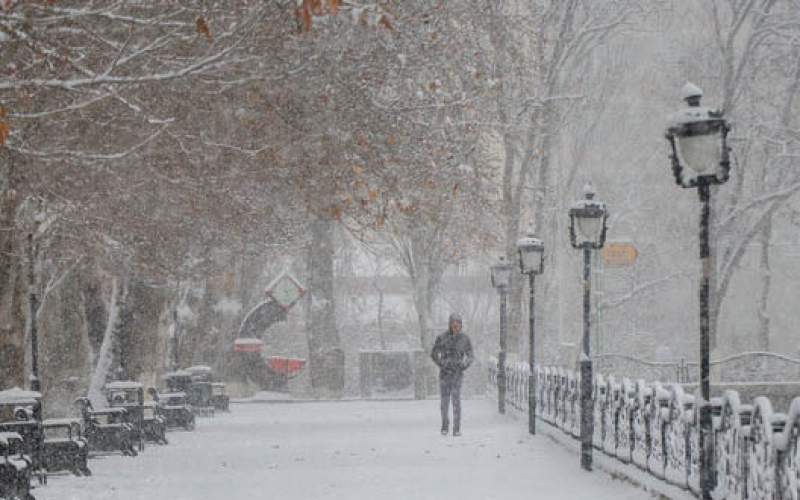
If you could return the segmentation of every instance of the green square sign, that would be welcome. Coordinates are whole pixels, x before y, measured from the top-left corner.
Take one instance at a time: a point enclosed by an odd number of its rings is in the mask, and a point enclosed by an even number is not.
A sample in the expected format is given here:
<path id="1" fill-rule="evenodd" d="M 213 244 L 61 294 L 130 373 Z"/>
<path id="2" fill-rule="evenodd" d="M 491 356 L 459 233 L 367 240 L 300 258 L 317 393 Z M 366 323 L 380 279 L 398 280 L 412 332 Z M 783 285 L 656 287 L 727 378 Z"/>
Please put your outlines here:
<path id="1" fill-rule="evenodd" d="M 285 310 L 290 308 L 305 294 L 305 290 L 295 278 L 285 270 L 274 280 L 268 286 L 265 293 L 274 300 L 279 306 Z"/>

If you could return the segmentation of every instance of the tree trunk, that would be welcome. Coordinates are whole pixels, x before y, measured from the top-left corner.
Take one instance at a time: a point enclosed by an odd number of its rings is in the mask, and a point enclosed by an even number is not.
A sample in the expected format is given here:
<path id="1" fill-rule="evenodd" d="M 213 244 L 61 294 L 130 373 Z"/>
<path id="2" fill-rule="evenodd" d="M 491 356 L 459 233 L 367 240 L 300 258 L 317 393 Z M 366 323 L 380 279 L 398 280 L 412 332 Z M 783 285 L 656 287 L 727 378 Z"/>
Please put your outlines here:
<path id="1" fill-rule="evenodd" d="M 763 351 L 770 351 L 770 318 L 768 310 L 769 296 L 771 286 L 770 247 L 770 243 L 772 232 L 772 216 L 770 215 L 763 228 L 759 236 L 759 240 L 761 253 L 760 259 L 761 293 L 760 295 L 757 314 L 759 323 L 758 330 L 758 348 Z"/>
<path id="2" fill-rule="evenodd" d="M 0 194 L 0 225 L 11 230 L 0 231 L 0 357 L 3 361 L 0 365 L 0 387 L 24 386 L 24 375 L 25 367 L 25 314 L 24 310 L 26 303 L 25 293 L 26 289 L 21 271 L 16 230 L 10 229 L 15 227 L 15 216 L 18 204 L 16 193 L 7 187 Z"/>
<path id="3" fill-rule="evenodd" d="M 336 323 L 334 293 L 334 266 L 333 223 L 329 220 L 319 218 L 311 223 L 311 240 L 308 251 L 308 282 L 309 292 L 307 302 L 307 329 L 309 352 L 309 367 L 312 390 L 318 395 L 341 397 L 344 389 L 344 353 L 341 347 Z"/>
<path id="4" fill-rule="evenodd" d="M 102 390 L 111 373 L 113 366 L 113 352 L 114 338 L 118 324 L 119 308 L 119 303 L 121 299 L 121 279 L 115 276 L 112 280 L 112 287 L 108 310 L 109 312 L 105 327 L 102 344 L 97 354 L 95 367 L 90 380 L 88 395 L 94 406 L 98 408 L 106 406 L 105 398 L 103 397 Z"/>
<path id="5" fill-rule="evenodd" d="M 377 323 L 379 336 L 380 346 L 382 350 L 386 350 L 387 346 L 384 333 L 383 326 L 384 293 L 382 288 L 377 285 L 378 301 Z"/>
<path id="6" fill-rule="evenodd" d="M 432 348 L 433 343 L 432 332 L 432 301 L 428 291 L 428 286 L 427 271 L 412 275 L 413 295 L 414 303 L 418 318 L 418 323 L 420 331 L 420 344 L 424 354 L 424 359 L 427 360 Z M 436 393 L 434 366 L 431 362 L 425 362 L 416 368 L 420 371 L 414 386 L 425 389 L 419 391 L 418 398 L 422 398 L 428 394 Z"/>

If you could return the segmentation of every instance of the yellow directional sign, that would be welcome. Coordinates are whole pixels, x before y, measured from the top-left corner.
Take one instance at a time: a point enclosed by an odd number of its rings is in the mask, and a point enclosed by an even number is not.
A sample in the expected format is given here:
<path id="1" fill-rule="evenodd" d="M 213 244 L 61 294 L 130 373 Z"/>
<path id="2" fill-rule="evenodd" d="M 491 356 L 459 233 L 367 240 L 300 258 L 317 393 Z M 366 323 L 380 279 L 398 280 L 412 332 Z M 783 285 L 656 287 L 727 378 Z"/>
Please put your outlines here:
<path id="1" fill-rule="evenodd" d="M 602 256 L 604 264 L 611 267 L 624 267 L 633 265 L 638 257 L 638 252 L 635 246 L 630 243 L 616 243 L 612 242 L 605 245 L 602 251 Z"/>

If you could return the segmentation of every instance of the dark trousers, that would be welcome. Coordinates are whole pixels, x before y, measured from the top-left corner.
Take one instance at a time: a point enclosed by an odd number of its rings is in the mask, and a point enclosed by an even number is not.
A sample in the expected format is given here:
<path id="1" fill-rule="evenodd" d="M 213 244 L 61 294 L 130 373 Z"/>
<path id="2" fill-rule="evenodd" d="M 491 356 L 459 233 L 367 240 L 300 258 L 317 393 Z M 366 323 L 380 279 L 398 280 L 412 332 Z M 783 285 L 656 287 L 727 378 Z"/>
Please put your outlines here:
<path id="1" fill-rule="evenodd" d="M 442 426 L 443 431 L 449 429 L 449 419 L 448 417 L 450 400 L 452 399 L 453 409 L 453 432 L 460 431 L 461 408 L 460 389 L 461 391 L 462 375 L 459 373 L 454 375 L 448 374 L 440 374 L 441 414 Z"/>

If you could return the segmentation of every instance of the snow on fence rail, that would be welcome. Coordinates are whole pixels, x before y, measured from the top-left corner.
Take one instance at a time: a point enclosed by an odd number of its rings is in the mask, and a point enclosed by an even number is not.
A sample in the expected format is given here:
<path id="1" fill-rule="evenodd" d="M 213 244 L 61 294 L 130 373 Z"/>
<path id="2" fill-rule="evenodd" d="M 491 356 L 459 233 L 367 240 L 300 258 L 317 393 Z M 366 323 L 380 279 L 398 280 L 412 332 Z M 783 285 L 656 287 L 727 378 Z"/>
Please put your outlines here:
<path id="1" fill-rule="evenodd" d="M 748 379 L 756 379 L 763 382 L 774 382 L 786 380 L 800 380 L 800 359 L 793 358 L 773 352 L 752 351 L 737 354 L 723 358 L 711 360 L 712 377 L 719 382 L 738 382 L 744 377 Z M 623 374 L 632 379 L 660 380 L 664 382 L 686 382 L 697 381 L 699 377 L 699 366 L 698 362 L 682 359 L 671 361 L 654 361 L 617 353 L 606 353 L 593 356 L 595 369 L 606 374 Z"/>
<path id="2" fill-rule="evenodd" d="M 699 414 L 695 410 L 696 395 L 685 393 L 681 384 L 638 381 L 596 375 L 593 386 L 594 447 L 608 455 L 646 471 L 655 477 L 699 494 L 698 445 Z M 742 404 L 737 391 L 727 389 L 722 397 L 712 398 L 713 444 L 715 459 L 715 498 L 762 500 L 800 500 L 800 396 L 792 400 L 787 413 L 776 412 L 767 397 L 758 397 L 750 404 Z M 580 434 L 580 394 L 579 373 L 561 368 L 549 367 L 536 369 L 537 389 L 537 417 L 577 439 Z M 507 378 L 506 397 L 508 406 L 523 413 L 527 410 L 529 368 L 526 363 L 511 363 L 506 366 Z M 492 359 L 489 364 L 490 387 L 497 389 L 497 362 Z"/>

